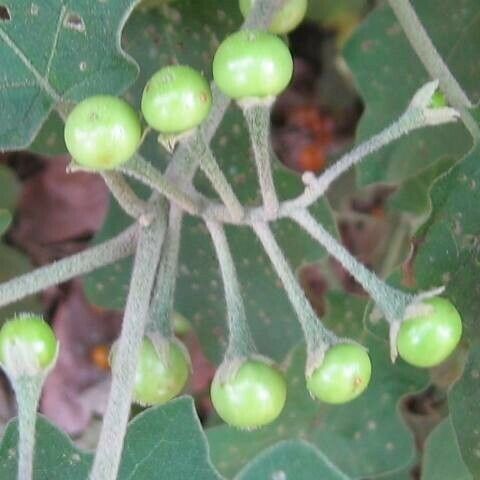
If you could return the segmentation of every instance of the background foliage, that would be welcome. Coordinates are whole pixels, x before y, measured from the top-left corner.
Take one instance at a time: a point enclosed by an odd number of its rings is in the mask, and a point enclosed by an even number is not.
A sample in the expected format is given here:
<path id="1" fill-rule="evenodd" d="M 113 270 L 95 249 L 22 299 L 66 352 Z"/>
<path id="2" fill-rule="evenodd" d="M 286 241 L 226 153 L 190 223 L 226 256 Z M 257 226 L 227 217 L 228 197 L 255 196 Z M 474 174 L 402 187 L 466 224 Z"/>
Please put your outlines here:
<path id="1" fill-rule="evenodd" d="M 384 328 L 379 328 L 365 312 L 366 299 L 333 288 L 325 298 L 325 322 L 338 332 L 357 338 L 369 348 L 375 373 L 367 393 L 347 406 L 333 408 L 318 405 L 306 395 L 303 377 L 304 354 L 300 331 L 291 308 L 263 252 L 250 231 L 227 230 L 246 299 L 248 317 L 260 351 L 284 363 L 290 391 L 285 411 L 275 424 L 256 432 L 238 432 L 209 418 L 203 431 L 191 399 L 184 397 L 136 416 L 129 427 L 120 478 L 150 479 L 154 471 L 166 478 L 190 478 L 281 479 L 296 475 L 299 480 L 319 478 L 320 471 L 327 479 L 407 479 L 414 465 L 421 465 L 421 480 L 473 479 L 480 477 L 480 403 L 480 355 L 478 319 L 480 291 L 479 215 L 480 153 L 460 123 L 416 132 L 367 159 L 356 171 L 359 186 L 381 183 L 397 188 L 388 203 L 388 217 L 406 223 L 412 254 L 407 258 L 405 245 L 399 258 L 404 268 L 396 271 L 395 282 L 421 290 L 443 284 L 464 318 L 465 336 L 461 350 L 442 370 L 429 372 L 412 369 L 400 361 L 390 365 Z M 149 76 L 162 65 L 180 61 L 200 69 L 211 80 L 210 61 L 219 41 L 242 22 L 236 0 L 177 0 L 171 3 L 149 2 L 131 13 L 136 1 L 103 2 L 50 0 L 36 3 L 22 0 L 5 2 L 10 18 L 0 18 L 0 151 L 25 148 L 44 154 L 64 153 L 61 118 L 75 101 L 97 92 L 122 94 L 138 108 L 141 90 Z M 415 90 L 429 78 L 386 4 L 380 4 L 358 25 L 345 47 L 344 57 L 365 106 L 357 133 L 357 142 L 379 131 L 402 112 Z M 210 361 L 220 362 L 226 339 L 222 287 L 215 258 L 204 227 L 197 221 L 188 219 L 182 241 L 176 309 L 189 318 Z M 438 49 L 473 103 L 480 98 L 480 63 L 478 59 L 480 4 L 475 0 L 415 0 L 413 4 Z M 214 140 L 213 149 L 240 199 L 250 204 L 258 200 L 247 135 L 239 111 L 232 106 Z M 92 456 L 75 447 L 67 436 L 43 418 L 38 423 L 36 462 L 37 479 L 85 478 Z M 27 257 L 3 240 L 17 205 L 20 187 L 10 168 L 0 165 L 0 281 L 32 269 Z M 86 276 L 85 287 L 89 300 L 99 307 L 122 309 L 131 268 L 128 260 Z M 310 1 L 309 20 L 326 28 L 350 32 L 371 5 L 366 1 L 318 2 Z M 322 260 L 321 267 L 328 272 L 324 252 L 285 220 L 274 228 L 293 267 Z M 421 432 L 405 413 L 406 394 L 431 395 L 432 390 L 440 406 L 436 411 L 435 428 Z M 0 445 L 0 478 L 13 478 L 16 465 L 16 421 L 11 422 Z M 275 177 L 282 198 L 292 197 L 303 188 L 298 176 L 276 162 Z M 119 231 L 129 222 L 113 201 L 104 224 L 93 241 L 98 243 Z M 326 199 L 314 207 L 317 218 L 336 234 L 337 204 L 333 212 Z M 152 135 L 143 146 L 143 156 L 164 168 L 167 159 Z M 41 309 L 35 298 L 1 311 L 5 318 L 14 311 Z M 199 174 L 195 182 L 199 189 L 212 195 L 206 180 Z"/>

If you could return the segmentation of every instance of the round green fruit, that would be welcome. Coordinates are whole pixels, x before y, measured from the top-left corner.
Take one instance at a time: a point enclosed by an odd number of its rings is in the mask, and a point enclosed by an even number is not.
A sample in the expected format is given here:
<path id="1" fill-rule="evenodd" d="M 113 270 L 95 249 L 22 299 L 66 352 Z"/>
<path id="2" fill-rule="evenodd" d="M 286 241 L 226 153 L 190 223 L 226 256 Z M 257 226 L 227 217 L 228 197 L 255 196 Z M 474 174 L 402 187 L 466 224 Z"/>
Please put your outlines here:
<path id="1" fill-rule="evenodd" d="M 326 403 L 335 404 L 340 404 L 348 402 L 359 396 L 368 386 L 371 376 L 371 362 L 368 354 L 364 348 L 356 344 L 342 343 L 333 346 L 326 353 L 322 363 L 307 379 L 307 387 L 312 396 Z"/>
<path id="2" fill-rule="evenodd" d="M 142 98 L 142 111 L 146 121 L 154 129 L 162 133 L 173 134 L 179 134 L 197 127 L 207 116 L 211 108 L 212 98 L 209 84 L 199 72 L 188 66 L 176 65 L 163 68 L 154 74 L 145 86 Z"/>
<path id="3" fill-rule="evenodd" d="M 286 383 L 282 374 L 275 368 L 260 360 L 251 359 L 242 364 L 234 376 L 226 381 L 220 380 L 218 370 L 211 386 L 211 399 L 215 409 L 221 418 L 227 423 L 235 427 L 243 429 L 254 429 L 273 422 L 280 414 L 284 406 L 286 398 Z"/>
<path id="4" fill-rule="evenodd" d="M 185 350 L 181 345 L 174 341 L 170 342 L 168 346 L 168 356 L 165 363 L 160 357 L 151 340 L 144 337 L 137 366 L 134 389 L 134 400 L 138 403 L 145 406 L 161 404 L 165 403 L 175 397 L 182 391 L 186 384 L 190 373 L 190 364 Z"/>
<path id="5" fill-rule="evenodd" d="M 66 121 L 64 134 L 67 149 L 77 164 L 92 170 L 106 170 L 115 168 L 129 160 L 137 150 L 142 135 L 140 122 L 137 114 L 130 105 L 120 98 L 106 95 L 101 95 L 88 98 L 77 105 L 69 115 Z"/>
<path id="6" fill-rule="evenodd" d="M 418 367 L 432 367 L 441 363 L 454 351 L 460 340 L 462 333 L 462 323 L 460 314 L 448 299 L 440 297 L 435 297 L 422 302 L 431 307 L 431 312 L 406 319 L 401 325 L 397 337 L 397 346 L 399 355 L 407 362 Z"/>
<path id="7" fill-rule="evenodd" d="M 220 45 L 215 55 L 213 63 L 213 71 L 214 79 L 220 89 L 229 97 L 239 100 L 252 98 L 257 99 L 274 97 L 281 93 L 288 85 L 292 77 L 293 71 L 293 60 L 288 48 L 282 40 L 273 34 L 264 32 L 242 30 L 227 37 Z"/>
<path id="8" fill-rule="evenodd" d="M 32 314 L 23 314 L 15 318 L 4 323 L 0 330 L 0 363 L 9 370 L 12 367 L 20 373 L 33 374 L 46 370 L 53 366 L 56 359 L 58 347 L 58 342 L 54 333 L 50 326 L 39 316 Z M 10 358 L 13 354 L 16 358 Z M 10 374 L 14 372 L 6 372 Z"/>
<path id="9" fill-rule="evenodd" d="M 281 9 L 275 14 L 269 27 L 269 31 L 275 34 L 285 34 L 290 32 L 296 28 L 301 23 L 305 16 L 308 5 L 308 0 L 287 0 Z M 239 0 L 239 7 L 244 17 L 247 17 L 251 10 L 256 0 Z"/>

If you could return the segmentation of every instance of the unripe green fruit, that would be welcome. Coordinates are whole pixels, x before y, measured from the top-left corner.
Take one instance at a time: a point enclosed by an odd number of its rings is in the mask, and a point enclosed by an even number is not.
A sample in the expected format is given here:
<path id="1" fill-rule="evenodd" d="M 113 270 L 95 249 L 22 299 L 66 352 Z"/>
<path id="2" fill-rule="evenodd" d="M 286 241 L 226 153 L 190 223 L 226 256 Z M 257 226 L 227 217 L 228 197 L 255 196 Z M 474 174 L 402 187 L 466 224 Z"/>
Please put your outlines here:
<path id="1" fill-rule="evenodd" d="M 340 404 L 348 402 L 359 396 L 368 386 L 371 376 L 371 362 L 368 354 L 364 348 L 356 344 L 342 343 L 333 346 L 326 353 L 322 363 L 307 379 L 307 387 L 311 394 L 318 399 L 324 402 L 332 404 Z"/>
<path id="2" fill-rule="evenodd" d="M 230 425 L 243 429 L 254 429 L 273 422 L 280 414 L 284 406 L 286 398 L 286 383 L 282 374 L 276 369 L 263 361 L 252 359 L 242 364 L 233 377 L 225 381 L 220 380 L 219 370 L 215 376 L 211 386 L 211 398 L 215 409 L 221 418 Z"/>
<path id="3" fill-rule="evenodd" d="M 227 37 L 220 45 L 215 55 L 213 63 L 213 71 L 214 79 L 220 89 L 228 96 L 236 100 L 249 99 L 258 99 L 274 97 L 278 95 L 288 86 L 293 74 L 293 60 L 288 48 L 282 40 L 276 36 L 266 32 L 242 30 Z"/>
<path id="4" fill-rule="evenodd" d="M 130 105 L 120 98 L 106 95 L 100 95 L 88 98 L 77 105 L 69 115 L 66 121 L 64 134 L 67 148 L 76 163 L 89 169 L 96 170 L 106 170 L 115 168 L 129 160 L 137 150 L 142 135 L 140 122 L 137 114 Z"/>
<path id="5" fill-rule="evenodd" d="M 142 112 L 148 124 L 157 131 L 167 134 L 180 134 L 196 127 L 206 118 L 211 108 L 212 98 L 209 84 L 199 72 L 190 67 L 181 65 L 175 65 L 162 68 L 153 75 L 145 87 L 142 98 Z"/>
<path id="6" fill-rule="evenodd" d="M 454 351 L 460 340 L 462 333 L 462 321 L 459 313 L 450 301 L 441 297 L 435 297 L 422 302 L 433 309 L 431 313 L 409 318 L 402 322 L 397 338 L 397 346 L 399 355 L 407 362 L 418 367 L 432 367 L 441 363 Z"/>
<path id="7" fill-rule="evenodd" d="M 4 323 L 0 330 L 0 362 L 9 375 L 17 376 L 22 374 L 33 375 L 49 370 L 53 365 L 56 359 L 58 348 L 58 342 L 54 333 L 50 326 L 39 316 L 34 314 L 23 314 Z"/>

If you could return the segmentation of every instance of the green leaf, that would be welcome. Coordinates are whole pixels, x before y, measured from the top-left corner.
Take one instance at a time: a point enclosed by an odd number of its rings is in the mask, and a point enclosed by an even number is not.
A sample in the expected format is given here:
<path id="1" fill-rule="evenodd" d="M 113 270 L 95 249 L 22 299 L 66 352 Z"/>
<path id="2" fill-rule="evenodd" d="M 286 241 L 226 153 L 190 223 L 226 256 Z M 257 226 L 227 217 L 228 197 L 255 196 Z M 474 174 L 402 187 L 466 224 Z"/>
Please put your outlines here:
<path id="1" fill-rule="evenodd" d="M 28 0 L 7 0 L 1 3 L 7 9 L 9 18 L 0 20 L 0 69 L 3 73 L 0 83 L 0 150 L 10 150 L 24 148 L 29 146 L 53 109 L 58 108 L 64 109 L 68 103 L 78 101 L 90 95 L 101 93 L 117 94 L 131 84 L 137 73 L 137 67 L 120 49 L 120 36 L 121 28 L 137 0 L 119 0 L 112 2 L 81 0 L 67 3 L 61 0 L 46 0 L 35 2 Z"/>
<path id="2" fill-rule="evenodd" d="M 389 199 L 388 205 L 400 211 L 410 214 L 415 217 L 416 222 L 421 221 L 421 217 L 430 213 L 431 206 L 429 193 L 432 186 L 439 176 L 446 172 L 453 164 L 452 158 L 443 158 L 428 167 L 417 175 L 405 181 L 393 195 Z"/>
<path id="3" fill-rule="evenodd" d="M 11 222 L 12 218 L 12 217 L 9 211 L 4 209 L 0 209 L 0 236 L 7 230 Z"/>
<path id="4" fill-rule="evenodd" d="M 461 457 L 454 431 L 449 418 L 447 418 L 436 427 L 429 436 L 425 446 L 422 470 L 422 480 L 454 479 L 459 480 L 473 480 Z"/>
<path id="5" fill-rule="evenodd" d="M 454 430 L 451 435 L 455 441 L 455 447 L 460 449 L 461 456 L 474 478 L 478 478 L 480 474 L 480 425 L 478 421 L 480 413 L 479 401 L 480 395 L 480 347 L 478 344 L 471 349 L 468 361 L 462 377 L 454 386 L 450 392 L 449 397 L 449 403 L 451 419 Z"/>
<path id="6" fill-rule="evenodd" d="M 359 339 L 369 350 L 373 366 L 373 374 L 371 384 L 362 396 L 344 406 L 328 406 L 314 401 L 307 392 L 304 379 L 305 357 L 303 345 L 295 349 L 287 360 L 287 380 L 289 393 L 286 406 L 279 419 L 271 425 L 254 432 L 242 432 L 225 425 L 208 429 L 207 434 L 211 448 L 213 461 L 225 476 L 232 476 L 261 451 L 284 439 L 299 438 L 308 441 L 317 447 L 333 464 L 350 477 L 355 479 L 372 476 L 399 469 L 411 464 L 416 455 L 413 438 L 397 412 L 398 400 L 408 392 L 416 391 L 424 386 L 426 381 L 425 373 L 401 363 L 392 365 L 389 360 L 389 352 L 386 344 L 370 335 L 361 332 L 362 316 L 365 305 L 365 300 L 343 294 L 329 294 L 329 309 L 326 323 L 343 336 L 353 336 Z"/>
<path id="7" fill-rule="evenodd" d="M 33 268 L 28 257 L 15 249 L 0 242 L 0 283 L 22 274 L 29 272 Z M 43 309 L 36 297 L 32 296 L 0 309 L 0 324 L 5 320 L 17 313 L 26 311 L 31 312 L 42 313 Z"/>
<path id="8" fill-rule="evenodd" d="M 36 440 L 34 464 L 35 480 L 86 480 L 92 459 L 90 454 L 86 454 L 74 446 L 69 437 L 55 427 L 42 417 L 38 417 L 36 425 Z M 18 424 L 16 419 L 9 422 L 0 446 L 0 479 L 17 479 L 17 464 Z"/>
<path id="9" fill-rule="evenodd" d="M 345 56 L 366 105 L 366 111 L 361 121 L 357 134 L 360 142 L 381 130 L 403 112 L 415 91 L 429 79 L 426 72 L 404 35 L 386 1 L 368 17 L 352 37 L 345 50 Z M 477 102 L 480 97 L 480 67 L 474 45 L 478 45 L 480 28 L 480 3 L 475 0 L 464 0 L 460 4 L 447 0 L 418 0 L 413 3 L 416 11 L 443 58 L 472 101 Z M 363 185 L 375 182 L 398 182 L 417 174 L 443 157 L 450 157 L 457 160 L 467 152 L 472 142 L 461 123 L 425 129 L 415 132 L 372 155 L 359 166 L 359 182 Z"/>
<path id="10" fill-rule="evenodd" d="M 304 441 L 288 441 L 282 442 L 263 452 L 259 455 L 243 469 L 234 480 L 242 480 L 277 479 L 314 480 L 323 479 L 328 480 L 349 480 L 349 478 L 333 465 L 328 460 L 320 451 Z"/>
<path id="11" fill-rule="evenodd" d="M 193 400 L 189 397 L 182 397 L 165 405 L 149 409 L 139 415 L 130 423 L 125 441 L 124 450 L 119 475 L 119 480 L 133 479 L 138 480 L 173 480 L 178 479 L 213 480 L 221 478 L 210 462 L 207 442 L 195 411 Z"/>
<path id="12" fill-rule="evenodd" d="M 134 103 L 138 103 L 143 88 L 150 75 L 163 65 L 169 64 L 173 58 L 201 69 L 209 76 L 211 60 L 218 40 L 231 31 L 240 23 L 237 0 L 230 0 L 218 8 L 218 2 L 211 0 L 189 1 L 167 6 L 160 11 L 136 12 L 127 25 L 125 33 L 127 49 L 141 66 L 141 76 L 127 96 Z M 281 360 L 302 335 L 293 311 L 259 243 L 250 229 L 231 227 L 227 232 L 243 289 L 248 317 L 260 351 Z M 214 251 L 204 224 L 196 219 L 186 217 L 182 239 L 175 309 L 191 321 L 209 357 L 219 361 L 223 352 L 227 335 L 223 288 Z M 260 202 L 254 161 L 251 157 L 249 139 L 241 113 L 238 108 L 232 105 L 212 145 L 221 166 L 241 200 L 248 205 Z M 87 295 L 92 302 L 111 308 L 123 308 L 130 274 L 130 262 L 127 261 L 89 275 L 86 282 Z M 323 250 L 289 220 L 283 220 L 274 227 L 279 240 L 294 269 L 304 263 L 315 261 L 324 255 Z M 299 176 L 285 169 L 276 162 L 275 180 L 281 198 L 292 197 L 304 190 Z M 101 241 L 121 228 L 128 220 L 113 204 L 108 219 L 95 241 Z M 153 163 L 163 163 L 166 155 L 153 136 L 142 152 Z M 327 204 L 320 201 L 312 211 L 333 232 L 333 221 Z M 194 181 L 197 189 L 212 195 L 211 186 L 200 172 Z M 192 44 L 192 31 L 196 40 Z M 171 50 L 163 48 L 167 44 Z"/>
<path id="13" fill-rule="evenodd" d="M 409 269 L 413 274 L 410 279 L 415 281 L 414 287 L 419 290 L 441 285 L 446 285 L 445 296 L 451 299 L 461 313 L 464 330 L 464 337 L 474 349 L 471 353 L 471 360 L 462 377 L 449 394 L 449 404 L 453 425 L 462 456 L 475 478 L 480 472 L 480 437 L 478 432 L 476 419 L 480 416 L 480 405 L 473 395 L 479 395 L 478 369 L 480 332 L 477 313 L 480 309 L 480 297 L 478 293 L 480 274 L 480 247 L 478 241 L 480 230 L 479 216 L 477 207 L 480 201 L 480 148 L 477 147 L 451 170 L 437 181 L 432 190 L 432 213 L 429 219 L 416 235 L 415 242 L 418 247 Z"/>
<path id="14" fill-rule="evenodd" d="M 15 175 L 8 167 L 4 165 L 0 165 L 0 209 L 4 209 L 12 211 L 16 206 L 19 197 L 20 191 L 20 185 Z"/>
<path id="15" fill-rule="evenodd" d="M 164 405 L 146 410 L 129 423 L 126 436 L 118 480 L 171 480 L 191 478 L 197 480 L 217 480 L 221 478 L 211 464 L 206 439 L 195 411 L 193 400 L 189 397 L 183 397 Z M 36 427 L 36 442 L 34 466 L 35 480 L 86 480 L 92 461 L 92 455 L 84 452 L 74 446 L 69 437 L 55 427 L 42 417 L 38 417 Z M 16 479 L 17 461 L 18 426 L 15 420 L 9 423 L 0 446 L 0 479 Z"/>
<path id="16" fill-rule="evenodd" d="M 446 296 L 451 299 L 461 313 L 466 337 L 472 342 L 480 341 L 480 330 L 478 326 L 478 313 L 480 306 L 480 297 L 476 294 L 480 273 L 480 251 L 477 238 L 480 233 L 480 225 L 477 205 L 480 203 L 480 148 L 474 150 L 451 170 L 437 181 L 432 190 L 432 214 L 427 222 L 417 233 L 414 241 L 419 247 L 411 266 L 414 275 L 415 289 L 425 289 L 444 284 L 447 288 Z"/>
<path id="17" fill-rule="evenodd" d="M 29 150 L 40 155 L 47 155 L 51 156 L 60 155 L 67 153 L 67 150 L 64 139 L 64 123 L 57 112 L 52 111 L 38 133 L 33 143 L 29 146 Z"/>

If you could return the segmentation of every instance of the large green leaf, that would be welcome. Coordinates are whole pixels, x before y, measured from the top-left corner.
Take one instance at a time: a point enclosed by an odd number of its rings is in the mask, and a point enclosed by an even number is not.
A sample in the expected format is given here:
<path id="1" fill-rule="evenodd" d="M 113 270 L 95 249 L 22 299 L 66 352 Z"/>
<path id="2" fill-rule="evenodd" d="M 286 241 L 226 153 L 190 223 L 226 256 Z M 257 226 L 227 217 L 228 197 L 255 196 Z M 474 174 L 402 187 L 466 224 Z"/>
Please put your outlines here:
<path id="1" fill-rule="evenodd" d="M 234 480 L 287 479 L 291 478 L 297 480 L 317 480 L 321 479 L 330 480 L 349 480 L 349 478 L 328 461 L 328 459 L 317 449 L 304 441 L 288 441 L 282 442 L 263 452 L 248 464 Z"/>
<path id="2" fill-rule="evenodd" d="M 208 446 L 194 407 L 193 400 L 188 397 L 182 397 L 165 405 L 149 409 L 136 416 L 128 427 L 118 480 L 183 480 L 187 478 L 198 480 L 220 480 L 220 477 L 212 465 L 209 457 Z M 83 452 L 74 446 L 67 436 L 40 416 L 36 426 L 35 473 L 34 480 L 86 480 L 93 456 Z M 0 479 L 16 479 L 18 431 L 16 419 L 8 425 L 0 447 Z"/>
<path id="3" fill-rule="evenodd" d="M 90 95 L 101 93 L 119 93 L 132 83 L 137 73 L 137 67 L 120 49 L 120 31 L 136 0 L 117 0 L 113 2 L 93 0 L 43 0 L 39 3 L 28 0 L 6 0 L 1 3 L 8 13 L 7 18 L 0 19 L 0 70 L 2 74 L 0 81 L 0 149 L 5 150 L 28 147 L 54 108 L 65 108 L 65 104 L 78 101 Z"/>
<path id="4" fill-rule="evenodd" d="M 69 437 L 52 425 L 42 417 L 38 417 L 36 425 L 36 440 L 34 464 L 34 480 L 86 480 L 91 462 L 91 455 L 84 453 L 73 445 Z M 0 447 L 0 479 L 17 479 L 17 464 L 18 424 L 16 419 L 9 423 L 3 437 Z"/>
<path id="5" fill-rule="evenodd" d="M 422 468 L 422 480 L 438 480 L 442 479 L 469 480 L 473 480 L 461 457 L 453 428 L 449 419 L 447 418 L 438 425 L 428 438 L 426 443 Z"/>
<path id="6" fill-rule="evenodd" d="M 181 480 L 185 479 L 206 480 L 221 480 L 210 461 L 207 442 L 195 411 L 193 400 L 187 396 L 173 401 L 165 405 L 149 409 L 139 415 L 130 423 L 125 441 L 123 456 L 119 474 L 119 480 L 133 479 L 138 480 Z"/>
<path id="7" fill-rule="evenodd" d="M 454 386 L 451 391 L 449 397 L 449 403 L 452 423 L 456 436 L 452 434 L 451 436 L 456 448 L 460 447 L 460 451 L 464 461 L 474 478 L 479 478 L 480 474 L 480 424 L 478 420 L 480 413 L 479 403 L 480 393 L 480 345 L 476 344 L 475 348 L 472 348 L 463 376 Z"/>
<path id="8" fill-rule="evenodd" d="M 437 182 L 432 189 L 432 214 L 427 222 L 416 235 L 417 252 L 409 267 L 411 281 L 415 281 L 414 288 L 423 289 L 444 284 L 447 288 L 445 295 L 449 297 L 460 311 L 463 319 L 465 346 L 471 345 L 477 347 L 471 353 L 471 360 L 462 378 L 454 388 L 449 396 L 449 406 L 455 432 L 462 456 L 475 478 L 480 472 L 480 441 L 477 419 L 480 415 L 480 405 L 474 395 L 480 394 L 478 387 L 478 346 L 480 339 L 478 317 L 480 306 L 479 286 L 480 274 L 480 250 L 478 239 L 480 232 L 480 225 L 477 205 L 480 201 L 480 148 L 473 151 Z"/>
<path id="9" fill-rule="evenodd" d="M 367 107 L 358 131 L 358 140 L 362 140 L 381 130 L 404 110 L 414 92 L 429 79 L 426 72 L 408 42 L 388 5 L 386 1 L 365 20 L 345 48 L 345 56 Z M 415 0 L 414 6 L 433 41 L 455 76 L 473 101 L 477 102 L 480 97 L 480 64 L 474 45 L 478 45 L 480 28 L 480 3 L 476 0 L 464 0 L 457 2 L 446 0 Z M 372 155 L 359 166 L 359 180 L 361 184 L 384 181 L 395 182 L 411 177 L 437 161 L 441 157 L 461 158 L 468 150 L 471 142 L 461 123 L 420 130 Z"/>
<path id="10" fill-rule="evenodd" d="M 191 0 L 144 13 L 137 12 L 128 23 L 125 33 L 125 42 L 128 52 L 141 64 L 141 76 L 127 96 L 134 103 L 138 103 L 143 88 L 150 75 L 157 69 L 175 59 L 201 69 L 210 77 L 211 59 L 218 40 L 231 31 L 240 23 L 237 0 L 230 0 L 220 5 L 214 0 L 195 1 Z M 301 334 L 295 316 L 259 243 L 248 228 L 228 228 L 228 234 L 244 293 L 248 316 L 260 351 L 277 359 L 282 359 Z M 205 226 L 196 219 L 186 218 L 181 247 L 176 304 L 176 309 L 192 321 L 210 358 L 220 360 L 226 339 L 225 310 L 222 285 L 216 258 Z M 248 204 L 260 201 L 254 163 L 250 156 L 249 140 L 241 113 L 237 107 L 232 106 L 213 142 L 213 148 L 220 164 L 242 201 Z M 87 278 L 86 287 L 90 300 L 104 306 L 122 309 L 130 273 L 130 262 L 122 262 L 113 267 L 95 272 Z M 323 251 L 290 221 L 281 221 L 275 227 L 276 234 L 294 268 L 322 257 Z M 275 180 L 279 193 L 283 198 L 295 196 L 304 189 L 298 176 L 282 167 L 276 161 Z M 114 204 L 105 225 L 95 241 L 99 241 L 118 231 L 128 221 Z M 165 152 L 153 141 L 149 141 L 142 152 L 151 161 L 160 164 L 165 161 Z M 313 211 L 331 231 L 335 229 L 326 203 L 319 202 Z M 201 172 L 195 179 L 196 188 L 212 195 L 210 186 Z M 195 39 L 192 43 L 192 31 Z"/>
<path id="11" fill-rule="evenodd" d="M 348 404 L 341 406 L 329 406 L 313 401 L 306 391 L 304 376 L 305 358 L 303 345 L 296 349 L 288 359 L 287 379 L 289 392 L 286 406 L 279 419 L 270 426 L 254 432 L 243 432 L 224 425 L 207 430 L 212 452 L 212 458 L 219 469 L 225 476 L 232 476 L 261 451 L 284 439 L 300 438 L 311 442 L 335 465 L 348 476 L 357 479 L 399 469 L 411 464 L 416 455 L 413 438 L 397 412 L 398 400 L 408 392 L 416 391 L 426 383 L 425 373 L 402 364 L 391 365 L 387 345 L 362 331 L 362 317 L 365 301 L 345 294 L 330 294 L 329 302 L 328 324 L 343 336 L 358 338 L 369 348 L 373 366 L 373 374 L 371 384 L 362 396 Z M 229 450 L 235 454 L 225 455 Z"/>

